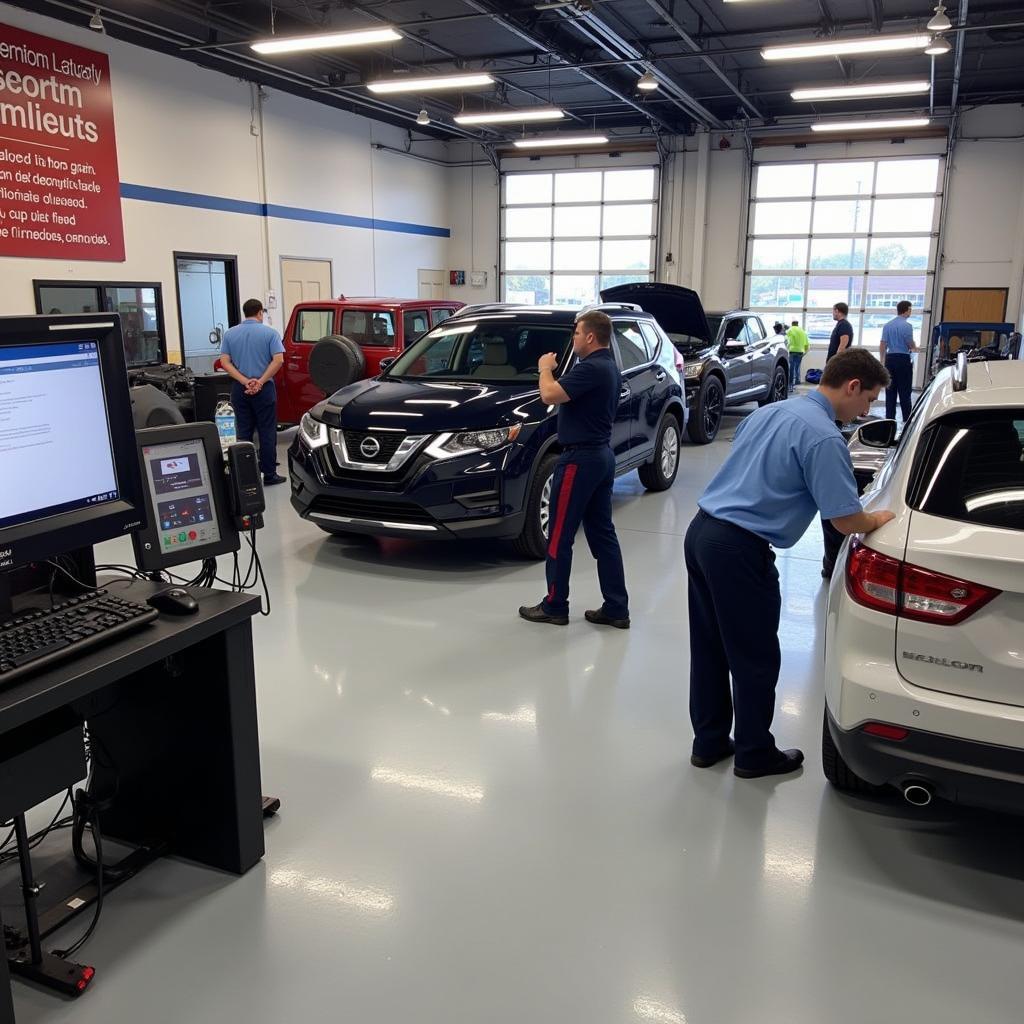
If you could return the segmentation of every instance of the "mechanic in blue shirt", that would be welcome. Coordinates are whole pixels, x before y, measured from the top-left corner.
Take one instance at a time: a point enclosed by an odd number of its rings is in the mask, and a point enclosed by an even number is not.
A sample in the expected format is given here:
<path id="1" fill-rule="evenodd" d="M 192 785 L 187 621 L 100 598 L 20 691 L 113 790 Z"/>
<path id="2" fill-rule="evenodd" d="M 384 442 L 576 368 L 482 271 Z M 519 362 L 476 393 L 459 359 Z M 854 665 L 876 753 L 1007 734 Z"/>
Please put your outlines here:
<path id="1" fill-rule="evenodd" d="M 909 321 L 912 310 L 911 302 L 904 300 L 896 305 L 897 316 L 885 324 L 882 331 L 880 349 L 881 358 L 891 377 L 891 382 L 886 391 L 886 418 L 895 419 L 897 396 L 899 401 L 904 424 L 909 417 L 912 407 L 911 397 L 913 372 L 911 354 L 917 350 L 913 335 L 913 329 Z"/>
<path id="2" fill-rule="evenodd" d="M 236 419 L 236 433 L 238 441 L 252 441 L 255 431 L 259 437 L 259 460 L 265 486 L 284 483 L 285 477 L 277 473 L 276 445 L 277 439 L 276 386 L 273 379 L 282 367 L 285 350 L 280 333 L 263 322 L 265 309 L 259 299 L 248 299 L 243 306 L 244 322 L 226 330 L 222 340 L 220 356 L 222 366 L 234 380 L 231 400 Z"/>
<path id="3" fill-rule="evenodd" d="M 540 605 L 519 608 L 519 615 L 531 622 L 565 625 L 569 622 L 569 583 L 575 535 L 582 523 L 590 549 L 597 562 L 600 585 L 604 600 L 602 608 L 584 613 L 588 622 L 628 630 L 630 622 L 622 556 L 612 518 L 612 494 L 616 462 L 610 443 L 621 387 L 621 377 L 611 346 L 613 323 L 606 314 L 596 311 L 583 313 L 577 318 L 572 340 L 577 362 L 559 381 L 553 375 L 560 358 L 551 352 L 539 360 L 541 400 L 558 408 L 558 437 L 562 450 L 552 479 L 546 571 L 548 591 Z"/>
<path id="4" fill-rule="evenodd" d="M 819 388 L 807 395 L 761 408 L 738 428 L 730 454 L 698 502 L 700 509 L 686 534 L 685 555 L 688 577 L 690 648 L 690 712 L 695 735 L 691 764 L 704 769 L 735 753 L 734 773 L 743 779 L 794 772 L 804 761 L 801 750 L 778 750 L 771 730 L 781 658 L 778 633 L 782 605 L 773 547 L 789 548 L 796 544 L 818 512 L 844 534 L 870 532 L 893 518 L 891 511 L 863 512 L 847 447 L 837 425 L 865 414 L 890 379 L 884 367 L 868 352 L 857 347 L 840 353 L 827 362 Z M 729 738 L 735 717 L 735 743 Z"/>

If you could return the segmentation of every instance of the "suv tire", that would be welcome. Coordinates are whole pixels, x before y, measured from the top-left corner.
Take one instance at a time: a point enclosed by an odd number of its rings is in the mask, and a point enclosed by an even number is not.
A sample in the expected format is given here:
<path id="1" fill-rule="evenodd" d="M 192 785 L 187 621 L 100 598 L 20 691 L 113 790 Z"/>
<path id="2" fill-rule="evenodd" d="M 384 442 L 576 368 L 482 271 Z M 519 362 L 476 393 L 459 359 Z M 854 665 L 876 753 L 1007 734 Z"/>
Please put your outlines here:
<path id="1" fill-rule="evenodd" d="M 558 454 L 550 453 L 542 458 L 531 484 L 527 501 L 525 521 L 521 535 L 512 543 L 515 550 L 522 557 L 536 561 L 546 558 L 550 524 L 552 487 L 554 473 L 558 458 Z"/>
<path id="2" fill-rule="evenodd" d="M 720 428 L 725 405 L 725 389 L 719 377 L 710 373 L 702 382 L 696 399 L 693 404 L 687 428 L 687 432 L 691 441 L 697 444 L 708 444 L 714 440 Z"/>
<path id="3" fill-rule="evenodd" d="M 788 396 L 789 379 L 784 363 L 778 363 L 775 369 L 769 387 L 769 391 L 766 397 L 757 402 L 760 407 L 786 400 Z"/>
<path id="4" fill-rule="evenodd" d="M 331 335 L 323 338 L 314 345 L 309 357 L 309 373 L 313 384 L 328 396 L 362 378 L 366 367 L 364 354 L 356 343 L 341 335 Z"/>
<path id="5" fill-rule="evenodd" d="M 674 483 L 679 466 L 680 432 L 679 422 L 674 415 L 668 414 L 663 419 L 659 429 L 658 437 L 652 461 L 640 466 L 638 470 L 640 481 L 648 491 L 657 492 L 668 490 Z"/>
<path id="6" fill-rule="evenodd" d="M 853 772 L 842 757 L 834 742 L 829 726 L 827 710 L 823 722 L 822 745 L 822 760 L 825 777 L 834 788 L 844 792 L 861 795 L 877 795 L 884 791 L 886 787 L 872 784 L 861 778 Z"/>

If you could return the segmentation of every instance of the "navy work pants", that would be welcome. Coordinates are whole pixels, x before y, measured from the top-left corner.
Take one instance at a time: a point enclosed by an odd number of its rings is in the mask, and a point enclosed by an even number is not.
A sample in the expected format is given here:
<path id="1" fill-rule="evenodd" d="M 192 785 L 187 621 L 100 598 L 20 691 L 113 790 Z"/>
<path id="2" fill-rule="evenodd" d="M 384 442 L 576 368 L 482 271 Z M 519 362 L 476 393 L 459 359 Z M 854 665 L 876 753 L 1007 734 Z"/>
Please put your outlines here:
<path id="1" fill-rule="evenodd" d="M 612 492 L 615 476 L 615 457 L 609 446 L 571 448 L 563 453 L 556 467 L 552 485 L 546 570 L 548 592 L 542 608 L 549 614 L 566 615 L 569 607 L 569 584 L 575 536 L 582 523 L 592 555 L 597 561 L 600 584 L 604 600 L 603 611 L 612 618 L 628 618 L 628 602 L 621 551 L 612 520 Z"/>
<path id="2" fill-rule="evenodd" d="M 695 735 L 693 753 L 702 757 L 715 758 L 725 749 L 735 719 L 735 766 L 746 769 L 760 769 L 776 761 L 778 754 L 771 728 L 775 709 L 775 695 L 781 661 L 778 633 L 781 610 L 781 596 L 774 554 L 766 541 L 749 532 L 699 511 L 687 532 L 684 549 L 687 569 L 691 668 L 690 677 L 690 713 Z"/>
<path id="3" fill-rule="evenodd" d="M 250 396 L 245 394 L 244 386 L 237 382 L 233 384 L 231 401 L 235 414 L 237 440 L 251 442 L 256 432 L 259 438 L 259 464 L 264 477 L 276 475 L 277 451 L 276 387 L 273 381 L 268 381 L 257 394 Z"/>
<path id="4" fill-rule="evenodd" d="M 891 384 L 886 390 L 886 418 L 895 419 L 897 398 L 898 397 L 904 424 L 908 420 L 912 407 L 912 362 L 910 354 L 898 353 L 886 354 L 885 365 L 891 377 Z"/>

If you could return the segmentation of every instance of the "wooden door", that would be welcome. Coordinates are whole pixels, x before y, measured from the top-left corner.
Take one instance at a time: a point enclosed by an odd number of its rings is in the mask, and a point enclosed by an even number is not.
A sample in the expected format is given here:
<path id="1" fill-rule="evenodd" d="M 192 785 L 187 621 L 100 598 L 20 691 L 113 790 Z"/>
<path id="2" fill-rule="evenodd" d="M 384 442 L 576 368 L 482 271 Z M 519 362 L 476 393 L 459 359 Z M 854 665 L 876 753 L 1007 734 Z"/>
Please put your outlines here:
<path id="1" fill-rule="evenodd" d="M 330 299 L 333 295 L 332 280 L 332 264 L 330 260 L 299 258 L 281 258 L 282 284 L 282 318 L 279 328 L 283 334 L 289 322 L 292 310 L 297 303 Z"/>
<path id="2" fill-rule="evenodd" d="M 1007 288 L 983 288 L 944 288 L 942 312 L 942 322 L 972 322 L 1001 323 L 1005 321 L 1008 293 Z"/>

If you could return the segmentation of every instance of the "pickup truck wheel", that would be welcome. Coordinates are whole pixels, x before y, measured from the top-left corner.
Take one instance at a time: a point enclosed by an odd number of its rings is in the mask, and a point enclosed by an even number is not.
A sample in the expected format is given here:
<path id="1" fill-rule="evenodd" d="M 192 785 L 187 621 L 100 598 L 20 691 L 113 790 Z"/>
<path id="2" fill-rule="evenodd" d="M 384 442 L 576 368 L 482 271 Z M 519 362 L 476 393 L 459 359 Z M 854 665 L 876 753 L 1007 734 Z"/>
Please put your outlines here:
<path id="1" fill-rule="evenodd" d="M 531 485 L 527 503 L 526 516 L 522 533 L 513 543 L 514 550 L 522 557 L 536 561 L 546 558 L 550 526 L 553 478 L 558 458 L 557 454 L 549 454 L 542 459 Z"/>
<path id="2" fill-rule="evenodd" d="M 720 428 L 725 406 L 725 391 L 720 378 L 714 375 L 709 375 L 703 381 L 691 410 L 687 430 L 690 440 L 697 444 L 708 444 L 714 440 Z"/>
<path id="3" fill-rule="evenodd" d="M 366 370 L 365 356 L 358 345 L 342 335 L 331 335 L 323 338 L 314 345 L 309 357 L 309 373 L 313 384 L 328 396 L 362 378 Z"/>
<path id="4" fill-rule="evenodd" d="M 766 405 L 786 400 L 788 396 L 788 375 L 784 365 L 780 363 L 776 367 L 770 385 L 768 395 L 763 399 L 759 400 L 758 404 L 762 407 Z"/>
<path id="5" fill-rule="evenodd" d="M 877 795 L 883 792 L 887 787 L 872 784 L 861 778 L 853 772 L 842 757 L 834 742 L 829 726 L 827 711 L 823 721 L 822 746 L 822 760 L 825 777 L 833 787 L 845 792 L 862 795 Z"/>
<path id="6" fill-rule="evenodd" d="M 664 417 L 661 424 L 653 458 L 651 462 L 640 466 L 638 470 L 640 481 L 647 490 L 654 492 L 665 491 L 671 487 L 677 475 L 679 464 L 680 434 L 679 423 L 673 415 L 669 414 Z"/>

